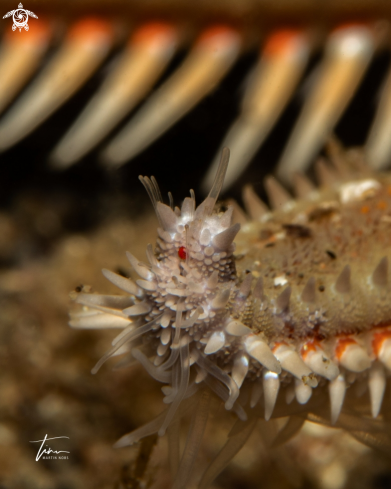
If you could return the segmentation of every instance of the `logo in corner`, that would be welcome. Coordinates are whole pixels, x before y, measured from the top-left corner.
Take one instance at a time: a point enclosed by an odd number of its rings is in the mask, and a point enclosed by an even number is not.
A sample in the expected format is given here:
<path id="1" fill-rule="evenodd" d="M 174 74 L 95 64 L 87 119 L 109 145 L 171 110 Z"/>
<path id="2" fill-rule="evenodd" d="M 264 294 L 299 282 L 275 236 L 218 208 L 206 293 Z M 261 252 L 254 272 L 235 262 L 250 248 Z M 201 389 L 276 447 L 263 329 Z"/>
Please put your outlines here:
<path id="1" fill-rule="evenodd" d="M 3 16 L 3 19 L 7 18 L 11 16 L 13 17 L 13 23 L 12 30 L 15 31 L 18 27 L 20 32 L 23 27 L 27 31 L 29 30 L 28 21 L 29 16 L 39 19 L 37 18 L 39 17 L 32 12 L 28 10 L 23 9 L 22 3 L 19 3 L 18 8 L 9 12 Z"/>
<path id="2" fill-rule="evenodd" d="M 35 460 L 38 462 L 41 458 L 46 459 L 68 459 L 68 455 L 61 455 L 64 454 L 69 454 L 69 451 L 61 450 L 54 450 L 47 445 L 45 446 L 46 442 L 50 440 L 50 441 L 60 439 L 70 439 L 66 436 L 61 436 L 49 438 L 47 433 L 44 438 L 41 440 L 30 441 L 30 443 L 41 443 L 36 456 Z M 51 443 L 56 443 L 55 441 Z"/>

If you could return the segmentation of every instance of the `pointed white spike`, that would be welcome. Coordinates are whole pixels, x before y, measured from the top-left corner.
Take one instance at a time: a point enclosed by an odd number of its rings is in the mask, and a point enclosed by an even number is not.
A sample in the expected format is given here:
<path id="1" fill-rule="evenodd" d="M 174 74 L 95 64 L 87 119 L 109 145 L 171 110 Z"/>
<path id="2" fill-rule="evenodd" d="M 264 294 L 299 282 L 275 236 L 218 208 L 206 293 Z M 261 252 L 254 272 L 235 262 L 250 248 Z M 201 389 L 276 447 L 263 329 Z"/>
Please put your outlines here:
<path id="1" fill-rule="evenodd" d="M 154 274 L 144 265 L 140 264 L 139 260 L 133 255 L 129 252 L 127 250 L 126 255 L 130 263 L 137 274 L 144 279 L 148 281 L 150 281 L 154 278 Z"/>
<path id="2" fill-rule="evenodd" d="M 224 186 L 226 190 L 231 186 L 245 169 L 265 136 L 265 133 L 257 127 L 251 119 L 246 120 L 243 116 L 233 122 L 221 145 L 230 147 L 234 152 L 235 158 L 233 163 L 230 167 L 227 176 L 227 180 Z M 219 152 L 219 149 L 202 183 L 202 189 L 208 189 L 213 174 L 217 165 Z"/>
<path id="3" fill-rule="evenodd" d="M 137 285 L 145 290 L 149 291 L 153 291 L 157 290 L 157 283 L 153 281 L 142 280 L 140 279 L 141 280 L 136 280 L 136 283 Z"/>
<path id="4" fill-rule="evenodd" d="M 215 205 L 223 184 L 229 161 L 230 156 L 230 152 L 228 148 L 224 147 L 222 150 L 220 159 L 216 174 L 211 188 L 209 193 L 205 200 L 198 206 L 195 212 L 195 220 L 203 221 L 206 216 L 210 216 L 213 212 Z"/>
<path id="5" fill-rule="evenodd" d="M 245 348 L 248 353 L 252 357 L 264 366 L 269 370 L 278 374 L 281 373 L 281 366 L 277 359 L 273 354 L 267 343 L 263 340 L 259 339 L 252 335 L 246 338 L 245 343 Z"/>
<path id="6" fill-rule="evenodd" d="M 171 311 L 172 310 L 166 310 L 160 320 L 160 324 L 162 328 L 166 328 L 169 326 L 171 318 L 172 318 L 173 314 Z"/>
<path id="7" fill-rule="evenodd" d="M 238 320 L 234 320 L 229 322 L 225 329 L 228 334 L 235 336 L 242 336 L 247 335 L 252 333 L 252 329 L 248 327 Z"/>
<path id="8" fill-rule="evenodd" d="M 204 350 L 204 353 L 207 355 L 215 353 L 220 350 L 224 346 L 225 342 L 225 336 L 224 332 L 219 331 L 221 332 L 215 332 L 209 337 L 208 341 Z"/>
<path id="9" fill-rule="evenodd" d="M 254 190 L 252 185 L 248 184 L 243 188 L 243 192 L 242 196 L 245 208 L 247 212 L 250 216 L 252 220 L 257 220 L 270 211 L 268 207 L 259 197 Z"/>
<path id="10" fill-rule="evenodd" d="M 304 199 L 308 198 L 315 190 L 316 188 L 310 180 L 302 173 L 296 172 L 293 176 L 294 191 L 297 198 Z"/>
<path id="11" fill-rule="evenodd" d="M 369 372 L 369 377 L 368 381 L 371 403 L 371 411 L 373 418 L 377 417 L 381 408 L 382 403 L 385 390 L 386 386 L 386 377 L 385 373 L 384 368 L 380 363 L 376 362 L 372 367 Z"/>
<path id="12" fill-rule="evenodd" d="M 279 375 L 274 372 L 269 371 L 265 370 L 263 373 L 263 385 L 264 399 L 265 415 L 265 419 L 267 422 L 270 418 L 273 412 L 277 398 L 280 386 Z"/>
<path id="13" fill-rule="evenodd" d="M 195 384 L 198 384 L 204 381 L 208 374 L 206 371 L 200 368 L 199 368 L 197 372 L 195 380 Z"/>
<path id="14" fill-rule="evenodd" d="M 0 53 L 0 111 L 1 113 L 4 109 L 35 72 L 38 67 L 41 60 L 49 45 L 52 32 L 51 26 L 47 22 L 40 20 L 34 21 L 34 29 L 30 30 L 27 37 L 23 35 L 19 36 L 10 30 L 5 32 L 2 41 Z"/>
<path id="15" fill-rule="evenodd" d="M 75 297 L 75 302 L 88 306 L 88 307 L 97 308 L 101 307 L 105 309 L 109 309 L 109 311 L 103 311 L 105 312 L 109 312 L 113 311 L 113 314 L 118 314 L 122 310 L 127 307 L 134 304 L 134 300 L 132 297 L 119 295 L 108 295 L 94 294 L 79 292 Z"/>
<path id="16" fill-rule="evenodd" d="M 337 173 L 324 158 L 321 157 L 316 160 L 315 165 L 315 171 L 318 184 L 322 187 L 330 187 L 339 181 L 339 177 Z"/>
<path id="17" fill-rule="evenodd" d="M 160 190 L 156 180 L 152 175 L 150 178 L 146 176 L 139 175 L 139 180 L 143 185 L 147 192 L 153 205 L 159 221 L 159 225 L 162 229 L 163 225 L 159 214 L 157 211 L 157 202 L 163 202 Z M 162 238 L 165 239 L 165 235 L 171 236 L 166 231 L 162 230 L 163 235 Z M 173 242 L 170 239 L 169 242 Z M 159 233 L 159 228 L 158 231 Z"/>
<path id="18" fill-rule="evenodd" d="M 193 220 L 194 216 L 195 208 L 195 199 L 191 197 L 186 197 L 183 202 L 181 208 L 181 216 L 189 220 Z"/>
<path id="19" fill-rule="evenodd" d="M 136 115 L 121 131 L 105 150 L 103 156 L 108 165 L 119 166 L 135 156 L 159 137 L 190 110 L 220 82 L 229 70 L 239 55 L 241 43 L 240 35 L 237 31 L 225 26 L 213 26 L 205 30 L 182 65 L 148 100 Z"/>
<path id="20" fill-rule="evenodd" d="M 268 134 L 290 98 L 302 74 L 308 59 L 310 48 L 310 39 L 303 31 L 291 29 L 274 30 L 267 38 L 262 50 L 260 59 L 252 74 L 246 89 L 242 105 L 242 113 L 230 128 L 222 145 L 230 147 L 234 157 L 234 163 L 228 170 L 225 185 L 225 189 L 232 185 L 247 166 Z M 208 188 L 212 176 L 216 167 L 216 157 L 203 182 L 203 188 Z"/>
<path id="21" fill-rule="evenodd" d="M 326 155 L 339 175 L 345 179 L 352 178 L 351 168 L 346 157 L 346 151 L 341 142 L 334 134 L 330 134 L 327 140 L 325 147 Z"/>
<path id="22" fill-rule="evenodd" d="M 326 46 L 326 54 L 317 74 L 316 83 L 308 97 L 289 141 L 285 149 L 278 166 L 277 175 L 283 182 L 289 184 L 292 174 L 298 171 L 304 171 L 316 154 L 340 117 L 357 89 L 371 59 L 375 46 L 374 39 L 371 29 L 361 24 L 344 26 L 337 29 L 331 33 Z"/>
<path id="23" fill-rule="evenodd" d="M 150 265 L 158 267 L 159 263 L 154 253 L 153 249 L 152 244 L 149 243 L 146 248 L 146 255 Z"/>
<path id="24" fill-rule="evenodd" d="M 356 343 L 351 343 L 342 346 L 341 351 L 338 356 L 340 364 L 347 369 L 352 372 L 360 373 L 368 369 L 371 365 L 371 360 L 366 350 L 361 346 Z M 337 345 L 337 349 L 339 348 Z"/>
<path id="25" fill-rule="evenodd" d="M 313 372 L 326 378 L 331 381 L 335 379 L 339 374 L 339 370 L 337 365 L 331 360 L 330 360 L 322 350 L 317 350 L 315 351 L 309 351 L 305 356 L 304 360 L 305 362 Z"/>
<path id="26" fill-rule="evenodd" d="M 212 240 L 212 244 L 221 250 L 226 250 L 231 244 L 235 238 L 240 229 L 240 224 L 236 223 L 224 231 L 214 236 Z"/>
<path id="27" fill-rule="evenodd" d="M 297 352 L 293 349 L 287 345 L 282 344 L 275 348 L 274 353 L 275 357 L 279 360 L 282 368 L 303 382 L 311 387 L 316 387 L 318 383 L 316 378 L 311 370 L 303 361 Z"/>
<path id="28" fill-rule="evenodd" d="M 112 283 L 122 290 L 130 294 L 141 298 L 144 294 L 143 292 L 131 279 L 123 277 L 107 269 L 102 269 L 102 273 L 105 277 L 107 279 Z"/>
<path id="29" fill-rule="evenodd" d="M 201 314 L 202 314 L 203 310 L 203 308 L 199 306 L 196 310 L 192 312 L 191 316 L 186 320 L 182 322 L 181 327 L 182 328 L 186 328 L 193 327 L 195 323 L 198 319 Z"/>
<path id="30" fill-rule="evenodd" d="M 122 311 L 125 314 L 129 316 L 135 316 L 148 314 L 152 309 L 151 305 L 145 302 L 140 303 L 127 308 Z"/>
<path id="31" fill-rule="evenodd" d="M 72 95 L 77 91 L 99 66 L 110 50 L 114 41 L 114 34 L 113 27 L 110 21 L 90 17 L 75 23 L 71 28 L 64 42 L 59 50 L 13 106 L 0 123 L 0 150 L 4 150 L 15 144 L 26 136 L 45 120 Z"/>
<path id="32" fill-rule="evenodd" d="M 230 289 L 225 289 L 214 298 L 210 306 L 211 308 L 216 310 L 221 309 L 225 307 L 229 300 L 230 295 L 231 291 Z"/>
<path id="33" fill-rule="evenodd" d="M 157 202 L 156 207 L 156 211 L 163 226 L 165 231 L 172 233 L 177 232 L 178 219 L 174 211 L 170 207 L 165 204 L 161 202 Z"/>
<path id="34" fill-rule="evenodd" d="M 162 344 L 164 345 L 168 344 L 171 338 L 171 329 L 169 328 L 167 328 L 162 330 L 160 339 Z"/>
<path id="35" fill-rule="evenodd" d="M 312 388 L 305 384 L 300 380 L 295 378 L 295 396 L 298 403 L 303 405 L 307 403 L 310 398 L 312 394 Z"/>
<path id="36" fill-rule="evenodd" d="M 205 199 L 204 203 L 206 206 L 206 214 L 211 215 L 224 183 L 230 157 L 230 151 L 228 147 L 223 147 L 221 153 L 219 162 L 215 177 L 207 198 Z"/>
<path id="37" fill-rule="evenodd" d="M 219 274 L 217 270 L 214 270 L 208 279 L 207 282 L 207 286 L 209 289 L 213 289 L 217 286 L 219 277 Z"/>
<path id="38" fill-rule="evenodd" d="M 234 209 L 232 204 L 231 206 L 227 201 L 227 209 L 224 213 L 220 218 L 220 225 L 223 227 L 227 228 L 231 226 L 232 225 Z"/>
<path id="39" fill-rule="evenodd" d="M 334 425 L 338 419 L 342 408 L 345 396 L 346 390 L 346 383 L 343 375 L 341 373 L 338 377 L 329 383 L 329 395 L 330 399 L 331 419 L 331 423 Z"/>
<path id="40" fill-rule="evenodd" d="M 151 22 L 140 26 L 132 35 L 125 50 L 120 54 L 102 85 L 81 113 L 76 121 L 55 149 L 51 158 L 55 168 L 66 168 L 81 158 L 102 140 L 131 110 L 150 90 L 170 61 L 178 45 L 178 34 L 172 25 L 161 22 Z"/>
<path id="41" fill-rule="evenodd" d="M 247 356 L 243 354 L 240 354 L 236 356 L 232 370 L 231 376 L 236 383 L 239 389 L 241 387 L 244 380 L 248 372 L 249 366 L 249 360 Z"/>
<path id="42" fill-rule="evenodd" d="M 72 314 L 69 324 L 72 328 L 81 329 L 99 329 L 114 328 L 118 328 L 122 329 L 127 327 L 132 324 L 131 320 L 110 314 L 102 313 L 95 313 L 91 315 L 82 315 L 78 317 Z"/>
<path id="43" fill-rule="evenodd" d="M 247 223 L 248 220 L 246 215 L 244 211 L 234 199 L 227 199 L 226 202 L 229 207 L 233 209 L 232 222 L 234 224 L 238 223 L 242 225 L 246 223 Z"/>
<path id="44" fill-rule="evenodd" d="M 284 205 L 293 200 L 292 196 L 288 192 L 273 176 L 270 175 L 265 178 L 264 183 L 265 189 L 268 196 L 269 202 L 271 207 L 276 210 L 281 209 Z"/>

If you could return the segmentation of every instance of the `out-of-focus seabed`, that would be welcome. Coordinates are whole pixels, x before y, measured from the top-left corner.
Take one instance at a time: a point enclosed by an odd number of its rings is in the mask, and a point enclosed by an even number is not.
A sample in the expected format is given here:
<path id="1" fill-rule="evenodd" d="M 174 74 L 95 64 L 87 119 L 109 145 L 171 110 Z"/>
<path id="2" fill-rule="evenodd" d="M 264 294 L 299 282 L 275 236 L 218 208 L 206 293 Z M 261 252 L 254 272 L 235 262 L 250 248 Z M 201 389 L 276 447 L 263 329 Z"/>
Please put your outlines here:
<path id="1" fill-rule="evenodd" d="M 67 326 L 70 303 L 69 292 L 81 285 L 91 285 L 95 291 L 119 293 L 100 273 L 102 267 L 127 272 L 129 268 L 124 251 L 129 249 L 142 260 L 145 255 L 145 245 L 155 239 L 156 217 L 147 211 L 132 218 L 117 209 L 92 230 L 81 233 L 62 232 L 62 220 L 66 212 L 66 205 L 61 200 L 49 206 L 37 197 L 19 197 L 9 210 L 0 212 L 0 265 L 0 298 L 0 488 L 28 489 L 135 489 L 139 488 L 164 489 L 170 487 L 169 465 L 167 461 L 167 439 L 147 438 L 142 445 L 113 450 L 112 445 L 121 436 L 148 421 L 164 409 L 160 385 L 149 377 L 139 365 L 114 371 L 107 365 L 94 377 L 89 371 L 106 349 L 112 334 L 102 331 L 76 331 Z M 298 435 L 285 445 L 271 449 L 276 425 L 260 420 L 256 431 L 228 468 L 215 482 L 213 489 L 254 488 L 270 489 L 275 488 L 289 489 L 296 487 L 329 489 L 348 488 L 386 488 L 390 483 L 389 461 L 341 431 L 307 423 Z M 204 467 L 223 444 L 234 419 L 221 407 L 216 407 L 210 417 L 199 462 Z M 51 449 L 69 450 L 68 460 L 35 460 L 39 444 L 31 444 L 30 440 L 41 440 L 47 433 L 47 437 L 68 436 L 60 446 L 48 443 Z"/>

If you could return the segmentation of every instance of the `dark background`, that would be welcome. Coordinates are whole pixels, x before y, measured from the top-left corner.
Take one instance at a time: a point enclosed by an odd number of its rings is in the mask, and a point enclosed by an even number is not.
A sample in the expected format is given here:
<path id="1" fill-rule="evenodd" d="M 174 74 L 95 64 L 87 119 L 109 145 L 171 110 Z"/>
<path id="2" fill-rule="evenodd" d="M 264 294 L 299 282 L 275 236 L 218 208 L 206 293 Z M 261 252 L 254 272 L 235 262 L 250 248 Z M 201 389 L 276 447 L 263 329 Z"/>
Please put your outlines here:
<path id="1" fill-rule="evenodd" d="M 146 200 L 146 195 L 137 175 L 155 175 L 160 185 L 164 196 L 171 190 L 178 204 L 192 187 L 200 199 L 199 185 L 206 169 L 212 160 L 226 132 L 238 113 L 247 75 L 257 60 L 257 53 L 250 51 L 243 56 L 216 90 L 208 96 L 194 109 L 145 151 L 119 169 L 108 171 L 99 163 L 99 151 L 103 143 L 80 162 L 67 170 L 58 172 L 51 169 L 47 162 L 50 153 L 103 80 L 114 53 L 94 76 L 62 107 L 30 135 L 17 145 L 0 155 L 0 208 L 9 209 L 24 195 L 33 195 L 50 203 L 62 199 L 67 202 L 63 223 L 65 230 L 80 231 L 97 224 L 106 213 L 119 205 L 127 213 L 141 212 Z M 347 147 L 363 145 L 374 114 L 380 88 L 388 70 L 389 54 L 383 50 L 374 58 L 360 87 L 335 129 L 335 134 Z M 299 113 L 305 97 L 304 83 L 309 73 L 322 59 L 319 51 L 312 59 L 302 82 L 293 98 L 269 136 L 235 186 L 228 191 L 225 196 L 233 196 L 240 201 L 241 187 L 250 181 L 263 198 L 262 180 L 265 174 L 273 171 Z M 186 55 L 182 52 L 176 56 L 160 83 L 172 74 Z M 136 202 L 135 208 L 128 207 L 128 202 Z"/>

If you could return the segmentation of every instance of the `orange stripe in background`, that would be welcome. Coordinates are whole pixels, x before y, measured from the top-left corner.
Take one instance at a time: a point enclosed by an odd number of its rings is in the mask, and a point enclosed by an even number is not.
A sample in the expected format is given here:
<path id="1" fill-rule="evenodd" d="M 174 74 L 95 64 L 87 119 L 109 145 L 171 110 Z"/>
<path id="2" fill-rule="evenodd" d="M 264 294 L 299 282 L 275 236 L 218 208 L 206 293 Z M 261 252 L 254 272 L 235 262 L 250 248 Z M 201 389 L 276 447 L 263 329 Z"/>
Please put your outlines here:
<path id="1" fill-rule="evenodd" d="M 114 36 L 114 28 L 112 23 L 98 17 L 87 17 L 83 19 L 76 22 L 70 29 L 67 35 L 68 40 L 76 40 L 78 41 L 83 40 L 94 41 L 98 39 L 106 40 L 111 41 Z"/>

